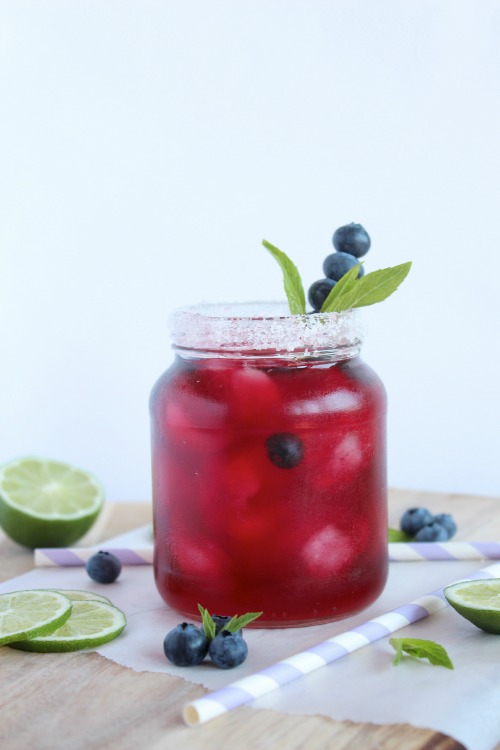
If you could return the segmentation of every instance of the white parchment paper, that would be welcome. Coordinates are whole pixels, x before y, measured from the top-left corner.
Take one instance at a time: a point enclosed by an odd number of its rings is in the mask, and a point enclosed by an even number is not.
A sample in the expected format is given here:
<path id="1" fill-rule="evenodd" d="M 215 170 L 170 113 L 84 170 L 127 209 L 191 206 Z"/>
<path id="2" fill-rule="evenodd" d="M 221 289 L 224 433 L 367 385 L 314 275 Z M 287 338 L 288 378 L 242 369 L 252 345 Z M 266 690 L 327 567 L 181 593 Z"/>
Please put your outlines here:
<path id="1" fill-rule="evenodd" d="M 432 639 L 445 646 L 455 666 L 453 671 L 407 658 L 396 668 L 392 664 L 394 652 L 387 639 L 380 640 L 255 701 L 252 705 L 293 714 L 322 714 L 337 720 L 376 723 L 407 723 L 444 732 L 459 740 L 470 750 L 492 750 L 500 740 L 500 637 L 481 632 L 448 607 L 436 614 L 398 631 L 393 635 Z M 245 635 L 249 648 L 248 660 L 234 671 L 218 670 L 208 660 L 198 667 L 180 668 L 168 663 L 163 654 L 163 640 L 167 632 L 183 619 L 163 602 L 156 590 L 151 566 L 127 566 L 116 583 L 107 585 L 95 583 L 88 578 L 84 567 L 66 568 L 40 568 L 1 584 L 0 593 L 27 588 L 76 588 L 102 593 L 126 613 L 128 623 L 125 631 L 118 639 L 97 649 L 104 656 L 133 670 L 170 673 L 214 690 L 340 633 L 411 600 L 488 566 L 487 562 L 421 562 L 417 563 L 391 563 L 388 583 L 384 592 L 376 603 L 356 617 L 327 625 L 279 630 L 247 629 Z M 119 537 L 100 547 L 144 545 L 149 536 L 148 529 Z"/>

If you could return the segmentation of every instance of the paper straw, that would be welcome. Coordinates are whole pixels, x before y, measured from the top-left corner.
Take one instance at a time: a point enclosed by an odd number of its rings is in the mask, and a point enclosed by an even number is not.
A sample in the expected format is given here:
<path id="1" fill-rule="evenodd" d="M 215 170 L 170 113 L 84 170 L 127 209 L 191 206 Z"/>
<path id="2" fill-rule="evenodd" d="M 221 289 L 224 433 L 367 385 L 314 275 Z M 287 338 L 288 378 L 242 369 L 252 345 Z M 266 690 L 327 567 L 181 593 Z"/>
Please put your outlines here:
<path id="1" fill-rule="evenodd" d="M 110 552 L 120 559 L 123 565 L 150 565 L 153 561 L 153 548 L 140 548 L 136 549 L 122 548 L 118 548 L 103 545 L 99 547 L 91 548 L 41 548 L 35 549 L 34 556 L 34 563 L 36 567 L 45 567 L 52 566 L 67 567 L 84 566 L 87 560 L 98 551 L 103 550 Z"/>
<path id="2" fill-rule="evenodd" d="M 283 686 L 360 648 L 387 636 L 399 629 L 426 617 L 442 609 L 448 605 L 441 588 L 355 627 L 351 630 L 331 638 L 319 644 L 276 663 L 255 674 L 243 678 L 186 705 L 183 710 L 183 717 L 186 724 L 192 727 L 201 725 L 235 708 L 251 702 L 255 699 Z M 500 577 L 500 563 L 496 563 L 472 575 L 467 579 Z"/>
<path id="3" fill-rule="evenodd" d="M 500 560 L 500 543 L 496 542 L 395 542 L 389 544 L 389 561 L 394 562 L 413 562 L 429 560 L 435 561 L 478 560 Z"/>
<path id="4" fill-rule="evenodd" d="M 430 560 L 434 561 L 483 560 L 500 560 L 500 543 L 496 542 L 422 542 L 416 543 L 400 542 L 388 544 L 390 562 L 414 562 Z M 113 552 L 121 561 L 125 565 L 144 565 L 153 563 L 153 547 L 127 548 L 115 548 L 111 546 L 102 546 L 89 548 L 40 548 L 35 550 L 35 566 L 39 567 L 54 566 L 83 566 L 89 558 L 100 549 L 106 549 Z"/>

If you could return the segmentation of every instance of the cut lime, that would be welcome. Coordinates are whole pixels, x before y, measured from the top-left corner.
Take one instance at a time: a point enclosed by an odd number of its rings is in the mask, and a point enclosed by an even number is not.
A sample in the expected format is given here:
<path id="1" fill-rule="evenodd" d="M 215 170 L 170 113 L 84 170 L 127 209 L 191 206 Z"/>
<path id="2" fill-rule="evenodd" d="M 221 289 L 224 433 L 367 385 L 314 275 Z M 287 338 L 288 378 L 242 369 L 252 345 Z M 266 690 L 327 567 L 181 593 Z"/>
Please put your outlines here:
<path id="1" fill-rule="evenodd" d="M 479 579 L 459 582 L 446 587 L 443 592 L 448 602 L 457 612 L 476 626 L 484 631 L 500 635 L 500 579 Z"/>
<path id="2" fill-rule="evenodd" d="M 112 604 L 111 600 L 104 596 L 96 593 L 84 590 L 61 589 L 57 589 L 56 592 L 61 594 L 65 596 L 72 601 L 98 601 L 103 602 L 108 604 Z"/>
<path id="3" fill-rule="evenodd" d="M 64 463 L 37 458 L 21 458 L 0 467 L 0 525 L 8 536 L 18 543 L 31 548 L 40 547 L 58 547 L 69 546 L 82 537 L 96 520 L 104 501 L 104 490 L 98 481 L 86 471 Z"/>
<path id="4" fill-rule="evenodd" d="M 8 645 L 21 650 L 40 652 L 66 652 L 96 647 L 114 639 L 122 632 L 126 625 L 126 619 L 124 613 L 112 605 L 99 601 L 75 601 L 70 618 L 58 629 L 50 635 L 12 642 Z"/>
<path id="5" fill-rule="evenodd" d="M 0 594 L 0 645 L 29 638 L 48 635 L 63 625 L 69 619 L 72 609 L 72 603 L 67 597 L 57 592 L 46 590 L 27 590 Z"/>

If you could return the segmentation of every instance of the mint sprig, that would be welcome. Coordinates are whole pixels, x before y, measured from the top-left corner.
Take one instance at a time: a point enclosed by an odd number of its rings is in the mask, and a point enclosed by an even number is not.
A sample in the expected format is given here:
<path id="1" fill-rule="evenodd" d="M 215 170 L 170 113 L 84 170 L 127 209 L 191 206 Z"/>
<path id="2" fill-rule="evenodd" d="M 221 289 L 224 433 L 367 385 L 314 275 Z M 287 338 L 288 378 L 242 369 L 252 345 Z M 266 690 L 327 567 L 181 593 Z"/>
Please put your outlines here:
<path id="1" fill-rule="evenodd" d="M 204 633 L 208 640 L 211 641 L 215 636 L 216 628 L 215 623 L 207 609 L 198 604 L 198 608 L 201 614 Z"/>
<path id="2" fill-rule="evenodd" d="M 239 616 L 233 616 L 229 622 L 224 629 L 230 632 L 235 633 L 239 630 L 247 626 L 251 622 L 255 620 L 263 614 L 262 612 L 252 612 Z"/>
<path id="3" fill-rule="evenodd" d="M 284 286 L 291 314 L 306 314 L 305 294 L 299 271 L 295 265 L 285 253 L 274 246 L 265 239 L 261 242 L 265 247 L 277 261 L 282 269 Z"/>
<path id="4" fill-rule="evenodd" d="M 235 633 L 242 629 L 262 615 L 264 612 L 251 612 L 240 616 L 234 615 L 228 623 L 224 626 L 224 630 Z M 215 637 L 216 631 L 216 626 L 214 621 L 208 610 L 198 603 L 198 609 L 201 615 L 204 632 L 206 637 L 210 641 Z"/>
<path id="5" fill-rule="evenodd" d="M 396 654 L 393 663 L 396 667 L 399 665 L 404 654 L 417 659 L 427 659 L 431 664 L 445 667 L 449 669 L 455 669 L 444 647 L 434 641 L 421 639 L 409 638 L 390 638 L 389 643 L 395 648 Z"/>
<path id="6" fill-rule="evenodd" d="M 323 305 L 320 312 L 328 313 L 333 312 L 342 312 L 353 308 L 372 305 L 384 300 L 397 290 L 410 271 L 411 261 L 396 266 L 377 270 L 358 278 L 360 263 L 351 269 L 335 284 Z M 305 294 L 300 274 L 296 266 L 285 253 L 264 239 L 262 244 L 278 262 L 283 273 L 284 286 L 291 314 L 297 314 L 302 315 L 306 313 Z"/>
<path id="7" fill-rule="evenodd" d="M 413 537 L 398 529 L 388 528 L 388 543 L 397 542 L 408 542 L 412 541 Z"/>
<path id="8" fill-rule="evenodd" d="M 411 269 L 411 261 L 396 266 L 377 270 L 357 279 L 357 273 L 359 269 L 359 264 L 344 275 L 333 288 L 321 308 L 321 312 L 341 312 L 352 308 L 372 305 L 384 300 L 396 291 Z"/>

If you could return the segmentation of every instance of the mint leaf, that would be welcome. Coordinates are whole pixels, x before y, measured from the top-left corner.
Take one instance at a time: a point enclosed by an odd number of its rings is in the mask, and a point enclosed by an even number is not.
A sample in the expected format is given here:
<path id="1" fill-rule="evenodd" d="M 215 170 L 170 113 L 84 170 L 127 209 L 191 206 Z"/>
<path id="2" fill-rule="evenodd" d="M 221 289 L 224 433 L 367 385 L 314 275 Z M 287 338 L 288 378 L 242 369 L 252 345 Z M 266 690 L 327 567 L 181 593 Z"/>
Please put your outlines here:
<path id="1" fill-rule="evenodd" d="M 267 241 L 263 239 L 262 244 L 273 256 L 279 264 L 283 273 L 283 280 L 285 289 L 291 314 L 305 314 L 306 310 L 305 295 L 300 275 L 298 270 L 295 265 L 284 252 L 280 250 Z"/>
<path id="2" fill-rule="evenodd" d="M 200 612 L 202 618 L 202 622 L 205 635 L 210 641 L 215 637 L 215 633 L 216 629 L 215 623 L 207 609 L 198 604 L 198 609 Z"/>
<path id="3" fill-rule="evenodd" d="M 419 659 L 427 659 L 431 664 L 445 667 L 450 669 L 454 669 L 453 665 L 444 647 L 439 644 L 429 640 L 409 638 L 390 638 L 389 642 L 397 652 L 393 663 L 395 666 L 399 665 L 403 655 L 406 654 L 411 657 Z"/>
<path id="4" fill-rule="evenodd" d="M 389 528 L 388 531 L 388 542 L 407 542 L 412 541 L 413 537 L 400 530 Z"/>
<path id="5" fill-rule="evenodd" d="M 234 615 L 224 628 L 230 632 L 234 633 L 241 629 L 262 615 L 262 612 L 251 612 L 240 616 Z M 214 621 L 208 610 L 199 604 L 197 606 L 202 618 L 202 622 L 205 635 L 210 641 L 215 637 L 216 631 L 216 626 Z"/>
<path id="6" fill-rule="evenodd" d="M 408 274 L 412 264 L 409 262 L 396 266 L 378 270 L 367 274 L 357 280 L 357 266 L 344 275 L 333 288 L 322 307 L 321 312 L 341 312 L 352 308 L 371 305 L 383 301 L 397 289 Z"/>
<path id="7" fill-rule="evenodd" d="M 262 615 L 262 612 L 253 613 L 251 612 L 241 616 L 234 616 L 225 627 L 224 629 L 230 632 L 234 633 L 246 626 L 251 622 L 255 620 Z"/>
<path id="8" fill-rule="evenodd" d="M 343 310 L 349 309 L 349 306 L 344 306 L 343 300 L 349 300 L 359 281 L 358 275 L 360 264 L 352 268 L 342 276 L 332 289 L 322 306 L 321 312 L 339 312 Z"/>

